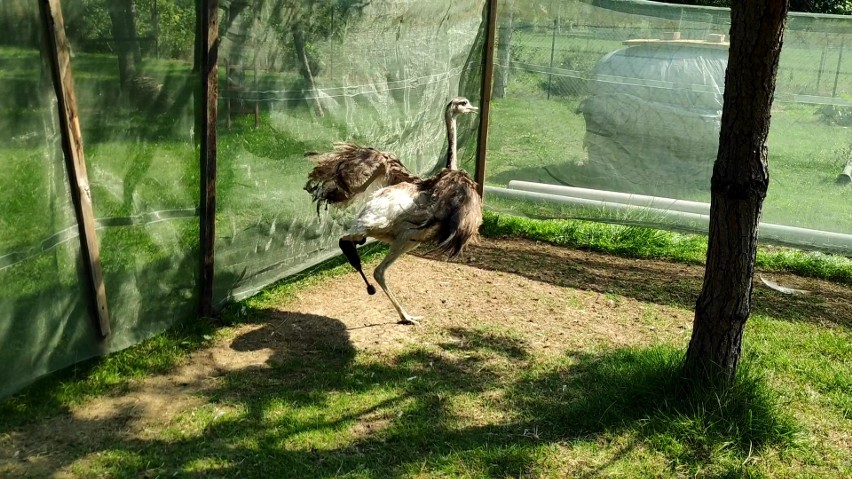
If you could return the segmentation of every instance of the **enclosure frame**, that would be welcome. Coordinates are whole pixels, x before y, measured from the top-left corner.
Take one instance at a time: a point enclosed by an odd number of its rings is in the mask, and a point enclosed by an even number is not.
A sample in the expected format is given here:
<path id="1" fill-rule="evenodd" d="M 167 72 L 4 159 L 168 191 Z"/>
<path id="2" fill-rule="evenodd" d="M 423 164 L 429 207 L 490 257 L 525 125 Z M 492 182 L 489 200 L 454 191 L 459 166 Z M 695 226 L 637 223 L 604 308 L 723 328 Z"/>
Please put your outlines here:
<path id="1" fill-rule="evenodd" d="M 202 318 L 214 315 L 213 306 L 216 202 L 217 144 L 218 69 L 217 65 L 219 40 L 218 34 L 219 20 L 219 0 L 198 0 L 200 21 L 197 22 L 200 29 L 198 37 L 201 41 L 199 46 L 199 70 L 201 97 L 197 110 L 197 120 L 201 143 L 200 154 L 200 204 L 199 208 L 201 261 L 200 268 L 200 301 L 199 314 Z"/>
<path id="2" fill-rule="evenodd" d="M 497 25 L 497 0 L 486 0 L 487 17 L 486 32 L 486 38 L 483 55 L 483 73 L 481 85 L 481 92 L 482 98 L 480 108 L 480 120 L 478 132 L 475 170 L 474 175 L 479 195 L 483 198 L 486 166 L 486 160 L 491 99 L 492 95 L 494 62 L 495 44 Z"/>
<path id="3" fill-rule="evenodd" d="M 65 34 L 61 10 L 61 0 L 41 0 L 39 4 L 48 50 L 52 81 L 58 100 L 62 143 L 72 195 L 72 201 L 77 213 L 81 245 L 88 275 L 99 333 L 103 339 L 110 334 L 110 322 L 91 197 L 83 150 L 83 140 L 79 122 L 71 68 L 71 57 Z M 200 245 L 198 314 L 201 319 L 214 317 L 214 278 L 216 214 L 217 140 L 218 101 L 219 0 L 196 0 L 196 67 L 199 77 L 196 106 L 195 142 L 199 149 L 200 195 L 198 208 Z M 495 43 L 497 24 L 497 5 L 495 0 L 485 0 L 486 39 L 484 44 L 481 87 L 480 121 L 478 126 L 474 176 L 480 196 L 484 195 L 484 185 Z"/>
<path id="4" fill-rule="evenodd" d="M 62 149 L 70 188 L 71 198 L 77 218 L 81 248 L 91 296 L 97 328 L 102 340 L 111 334 L 109 313 L 96 230 L 90 187 L 87 171 L 72 72 L 70 51 L 66 36 L 60 0 L 41 0 L 39 5 L 52 81 L 57 99 Z"/>

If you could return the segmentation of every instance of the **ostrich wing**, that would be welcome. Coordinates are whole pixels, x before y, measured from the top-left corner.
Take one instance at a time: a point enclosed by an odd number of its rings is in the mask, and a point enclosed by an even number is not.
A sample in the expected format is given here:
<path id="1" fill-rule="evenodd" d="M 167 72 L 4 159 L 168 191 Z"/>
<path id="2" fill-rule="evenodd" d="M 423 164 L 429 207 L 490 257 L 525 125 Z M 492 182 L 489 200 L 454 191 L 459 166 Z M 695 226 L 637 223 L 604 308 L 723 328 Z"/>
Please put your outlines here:
<path id="1" fill-rule="evenodd" d="M 324 204 L 345 205 L 359 194 L 364 192 L 373 183 L 385 186 L 406 182 L 413 183 L 421 182 L 420 178 L 408 171 L 391 153 L 347 143 L 336 143 L 334 151 L 323 153 L 307 153 L 307 157 L 316 164 L 308 176 L 308 181 L 304 189 L 311 194 L 313 201 L 317 202 L 317 211 Z"/>

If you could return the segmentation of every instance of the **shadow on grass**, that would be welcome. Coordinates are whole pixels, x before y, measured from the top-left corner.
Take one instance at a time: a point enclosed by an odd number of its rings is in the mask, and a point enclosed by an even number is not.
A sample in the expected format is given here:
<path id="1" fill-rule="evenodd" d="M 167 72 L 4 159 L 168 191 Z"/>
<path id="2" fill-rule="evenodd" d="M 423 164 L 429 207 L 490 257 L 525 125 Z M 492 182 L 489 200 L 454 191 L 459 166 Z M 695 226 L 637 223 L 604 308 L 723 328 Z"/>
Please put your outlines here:
<path id="1" fill-rule="evenodd" d="M 563 255 L 539 249 L 513 247 L 505 242 L 495 243 L 483 243 L 470 247 L 464 263 L 478 268 L 517 274 L 534 280 L 577 289 L 627 296 L 642 301 L 674 306 L 692 310 L 701 288 L 704 268 L 666 262 L 639 261 L 603 255 L 575 252 Z M 819 324 L 833 323 L 852 328 L 852 309 L 845 307 L 852 299 L 848 289 L 840 286 L 835 289 L 818 291 L 811 295 L 797 296 L 785 295 L 757 286 L 753 291 L 752 314 L 764 314 L 780 320 L 813 322 Z M 434 255 L 421 255 L 430 258 Z"/>
<path id="2" fill-rule="evenodd" d="M 96 327 L 85 281 L 82 261 L 74 249 L 75 262 L 60 268 L 41 261 L 48 253 L 27 261 L 23 266 L 33 266 L 30 276 L 20 275 L 21 280 L 36 278 L 42 279 L 29 295 L 19 294 L 1 308 L 8 313 L 0 330 L 0 363 L 5 366 L 0 372 L 0 393 L 14 395 L 0 399 L 0 435 L 11 426 L 25 423 L 48 411 L 67 410 L 68 405 L 98 394 L 102 394 L 143 375 L 167 371 L 174 366 L 185 351 L 205 344 L 204 336 L 212 333 L 213 325 L 206 321 L 193 320 L 198 302 L 193 290 L 199 255 L 191 245 L 184 253 L 168 255 L 168 250 L 156 243 L 157 236 L 140 227 L 112 227 L 99 232 L 110 318 L 111 334 L 102 340 Z"/>
<path id="3" fill-rule="evenodd" d="M 685 394 L 679 374 L 681 352 L 670 348 L 628 349 L 595 354 L 572 352 L 553 361 L 531 362 L 524 341 L 483 331 L 458 328 L 451 334 L 466 341 L 412 348 L 399 353 L 357 354 L 343 323 L 332 318 L 270 310 L 254 310 L 250 315 L 264 325 L 233 339 L 229 347 L 240 352 L 271 350 L 266 366 L 250 366 L 223 374 L 213 385 L 198 392 L 207 405 L 192 410 L 192 417 L 202 417 L 205 407 L 213 418 L 201 423 L 173 417 L 160 418 L 171 434 L 118 434 L 128 424 L 121 411 L 90 421 L 67 417 L 67 431 L 89 431 L 85 441 L 76 441 L 67 453 L 49 458 L 52 473 L 86 457 L 87 466 L 110 476 L 170 475 L 178 473 L 183 477 L 334 477 L 349 473 L 360 477 L 447 476 L 499 477 L 537 475 L 548 445 L 561 444 L 620 449 L 608 460 L 585 458 L 570 473 L 592 477 L 609 474 L 611 468 L 632 470 L 632 447 L 613 444 L 615 438 L 625 434 L 630 442 L 665 455 L 672 470 L 709 471 L 734 477 L 751 470 L 745 459 L 770 447 L 789 447 L 795 427 L 779 410 L 772 393 L 747 368 L 728 392 L 701 391 Z M 18 437 L 21 442 L 35 441 L 24 428 Z M 226 413 L 212 415 L 211 407 Z"/>

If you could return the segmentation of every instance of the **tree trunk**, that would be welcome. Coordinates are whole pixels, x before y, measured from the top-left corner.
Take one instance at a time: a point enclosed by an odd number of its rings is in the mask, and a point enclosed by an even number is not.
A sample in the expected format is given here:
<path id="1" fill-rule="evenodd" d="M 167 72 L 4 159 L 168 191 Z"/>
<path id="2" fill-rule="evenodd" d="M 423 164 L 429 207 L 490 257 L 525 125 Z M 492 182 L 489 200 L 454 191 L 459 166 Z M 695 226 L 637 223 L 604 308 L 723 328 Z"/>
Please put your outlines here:
<path id="1" fill-rule="evenodd" d="M 120 83 L 124 85 L 137 75 L 137 70 L 141 63 L 141 50 L 136 32 L 135 5 L 134 0 L 110 0 L 108 9 L 112 25 L 112 30 L 118 61 Z"/>
<path id="2" fill-rule="evenodd" d="M 726 74 L 723 110 L 718 154 L 711 181 L 711 205 L 708 252 L 703 287 L 697 301 L 692 335 L 686 357 L 685 373 L 696 381 L 713 380 L 720 377 L 727 381 L 734 377 L 740 356 L 743 330 L 749 315 L 759 219 L 768 184 L 767 151 L 766 147 L 775 82 L 789 0 L 743 0 L 732 3 L 729 59 Z"/>
<path id="3" fill-rule="evenodd" d="M 514 6 L 514 0 L 507 0 L 503 3 L 508 12 L 503 17 L 504 21 L 499 30 L 497 53 L 497 65 L 499 65 L 498 73 L 494 82 L 493 93 L 493 98 L 505 98 L 510 74 L 511 50 L 512 35 Z"/>
<path id="4" fill-rule="evenodd" d="M 293 31 L 294 46 L 300 73 L 305 81 L 307 86 L 313 97 L 314 98 L 307 100 L 312 106 L 317 116 L 322 117 L 324 113 L 319 100 L 318 93 L 314 83 L 314 80 L 307 54 L 306 43 L 303 30 L 300 25 L 294 25 Z"/>

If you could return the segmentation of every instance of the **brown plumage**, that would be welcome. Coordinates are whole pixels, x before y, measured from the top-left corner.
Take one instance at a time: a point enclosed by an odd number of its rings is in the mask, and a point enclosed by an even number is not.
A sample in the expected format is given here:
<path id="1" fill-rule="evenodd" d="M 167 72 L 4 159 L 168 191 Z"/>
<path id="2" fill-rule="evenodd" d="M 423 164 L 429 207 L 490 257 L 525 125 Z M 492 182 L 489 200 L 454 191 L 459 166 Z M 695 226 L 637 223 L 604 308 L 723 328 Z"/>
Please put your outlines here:
<path id="1" fill-rule="evenodd" d="M 317 165 L 309 175 L 305 190 L 309 192 L 316 203 L 318 213 L 321 206 L 331 204 L 345 206 L 355 197 L 366 190 L 373 182 L 386 186 L 407 182 L 417 182 L 421 179 L 410 172 L 391 154 L 371 148 L 363 148 L 349 143 L 335 143 L 335 151 L 327 153 L 309 153 L 305 155 Z"/>
<path id="2" fill-rule="evenodd" d="M 458 170 L 456 144 L 456 115 L 478 111 L 465 98 L 457 97 L 449 103 L 445 112 L 448 141 L 447 167 L 432 177 L 423 179 L 409 172 L 392 154 L 351 144 L 337 144 L 334 152 L 309 155 L 316 163 L 305 187 L 317 204 L 318 213 L 321 205 L 345 205 L 373 184 L 381 185 L 358 214 L 355 223 L 339 241 L 340 248 L 351 264 L 362 276 L 371 295 L 375 292 L 362 270 L 356 246 L 371 237 L 390 245 L 389 253 L 374 271 L 374 277 L 399 313 L 401 323 L 415 323 L 419 318 L 409 315 L 387 287 L 385 277 L 386 269 L 402 255 L 423 242 L 435 243 L 438 250 L 453 258 L 460 254 L 466 245 L 477 237 L 482 220 L 481 200 L 474 181 L 463 171 Z"/>
<path id="3" fill-rule="evenodd" d="M 422 191 L 428 191 L 431 195 L 428 202 L 432 204 L 432 216 L 424 225 L 424 229 L 434 225 L 438 228 L 433 239 L 438 245 L 438 250 L 445 254 L 451 259 L 457 257 L 468 243 L 478 237 L 478 230 L 482 222 L 482 212 L 481 199 L 476 188 L 476 184 L 464 171 L 445 169 L 438 174 L 424 181 L 420 187 Z"/>

